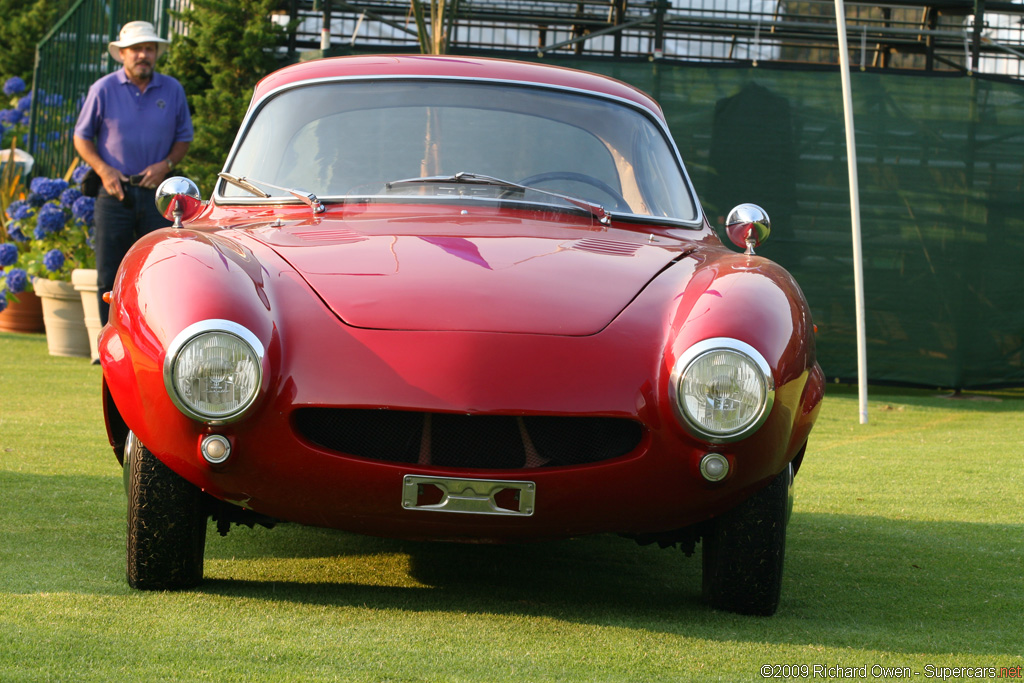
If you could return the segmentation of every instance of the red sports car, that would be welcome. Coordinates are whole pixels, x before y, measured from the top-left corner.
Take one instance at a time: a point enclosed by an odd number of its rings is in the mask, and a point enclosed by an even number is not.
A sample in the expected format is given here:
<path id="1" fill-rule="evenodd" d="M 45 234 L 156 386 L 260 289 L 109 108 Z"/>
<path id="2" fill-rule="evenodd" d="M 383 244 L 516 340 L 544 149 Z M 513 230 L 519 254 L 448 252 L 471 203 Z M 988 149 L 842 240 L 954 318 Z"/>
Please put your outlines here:
<path id="1" fill-rule="evenodd" d="M 551 66 L 486 59 L 414 56 L 326 58 L 284 68 L 261 80 L 209 203 L 184 177 L 165 180 L 156 202 L 176 224 L 139 240 L 120 267 L 101 341 L 106 427 L 129 493 L 127 581 L 138 589 L 186 588 L 201 582 L 207 519 L 223 534 L 233 525 L 287 521 L 383 536 L 473 542 L 517 542 L 610 532 L 703 554 L 704 595 L 715 608 L 768 615 L 778 608 L 791 489 L 824 393 L 808 307 L 797 282 L 780 267 L 752 252 L 768 233 L 768 217 L 755 205 L 738 206 L 727 222 L 728 234 L 746 253 L 724 247 L 703 214 L 658 104 L 641 92 L 611 78 Z"/>

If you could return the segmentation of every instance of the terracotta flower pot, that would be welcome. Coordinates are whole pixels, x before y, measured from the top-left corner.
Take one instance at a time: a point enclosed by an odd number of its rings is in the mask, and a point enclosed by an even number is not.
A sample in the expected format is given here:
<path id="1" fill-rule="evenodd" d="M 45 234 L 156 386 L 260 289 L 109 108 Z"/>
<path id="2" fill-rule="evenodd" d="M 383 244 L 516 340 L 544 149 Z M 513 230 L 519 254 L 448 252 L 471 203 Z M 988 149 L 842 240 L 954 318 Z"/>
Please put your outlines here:
<path id="1" fill-rule="evenodd" d="M 89 339 L 85 324 L 81 296 L 70 282 L 55 280 L 40 279 L 33 281 L 33 290 L 42 301 L 44 325 L 46 330 L 48 348 L 50 355 L 90 357 Z"/>
<path id="2" fill-rule="evenodd" d="M 0 313 L 0 331 L 20 333 L 41 333 L 45 331 L 41 301 L 33 292 L 23 292 L 16 295 L 19 301 L 9 300 L 6 309 Z"/>
<path id="3" fill-rule="evenodd" d="M 98 351 L 98 337 L 102 327 L 100 316 L 99 304 L 97 296 L 98 288 L 97 279 L 98 275 L 96 269 L 74 269 L 72 273 L 71 281 L 75 289 L 80 295 L 84 313 L 84 322 L 87 330 L 90 347 L 91 358 L 95 361 L 99 358 Z"/>

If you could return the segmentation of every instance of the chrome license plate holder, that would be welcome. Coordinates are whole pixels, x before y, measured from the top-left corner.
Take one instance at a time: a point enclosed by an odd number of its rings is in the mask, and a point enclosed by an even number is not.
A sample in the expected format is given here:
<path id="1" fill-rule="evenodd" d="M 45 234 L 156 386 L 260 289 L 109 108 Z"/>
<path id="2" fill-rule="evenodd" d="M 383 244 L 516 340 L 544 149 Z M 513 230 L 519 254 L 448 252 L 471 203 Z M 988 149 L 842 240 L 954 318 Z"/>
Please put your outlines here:
<path id="1" fill-rule="evenodd" d="M 528 517 L 534 515 L 536 496 L 536 482 L 442 477 L 418 475 L 404 475 L 402 493 L 402 507 L 409 510 L 484 515 Z"/>

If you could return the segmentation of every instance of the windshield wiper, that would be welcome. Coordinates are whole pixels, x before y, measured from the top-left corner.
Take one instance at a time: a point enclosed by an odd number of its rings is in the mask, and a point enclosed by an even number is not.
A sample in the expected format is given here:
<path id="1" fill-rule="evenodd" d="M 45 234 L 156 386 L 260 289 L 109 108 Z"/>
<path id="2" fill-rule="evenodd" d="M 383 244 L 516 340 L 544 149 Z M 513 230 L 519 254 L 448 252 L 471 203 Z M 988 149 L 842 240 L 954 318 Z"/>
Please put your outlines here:
<path id="1" fill-rule="evenodd" d="M 610 214 L 602 205 L 582 199 L 548 191 L 485 175 L 466 172 L 459 172 L 449 176 L 434 176 L 409 178 L 387 182 L 385 186 L 387 190 L 391 190 L 394 186 L 418 184 L 434 184 L 447 183 L 496 186 L 524 192 L 528 191 L 558 198 L 588 212 L 603 225 L 608 225 L 611 221 Z"/>
<path id="2" fill-rule="evenodd" d="M 317 214 L 324 212 L 325 208 L 321 201 L 311 192 L 279 186 L 265 181 L 237 176 L 221 171 L 218 176 L 231 184 L 256 196 L 265 199 L 273 196 L 258 188 L 254 183 L 286 192 L 298 199 L 311 208 Z"/>

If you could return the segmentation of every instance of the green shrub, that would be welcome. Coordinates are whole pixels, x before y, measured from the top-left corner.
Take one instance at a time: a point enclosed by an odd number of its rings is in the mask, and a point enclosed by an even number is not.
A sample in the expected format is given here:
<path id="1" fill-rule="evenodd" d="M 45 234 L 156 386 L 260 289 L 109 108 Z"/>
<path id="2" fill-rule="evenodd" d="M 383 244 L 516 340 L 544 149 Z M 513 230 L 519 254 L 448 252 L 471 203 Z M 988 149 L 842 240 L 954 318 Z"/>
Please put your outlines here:
<path id="1" fill-rule="evenodd" d="M 247 108 L 255 84 L 265 75 L 285 64 L 283 47 L 287 41 L 285 29 L 271 21 L 271 13 L 277 3 L 272 0 L 234 0 L 230 2 L 215 0 L 193 0 L 192 9 L 173 15 L 187 24 L 187 35 L 175 34 L 163 72 L 180 80 L 186 92 L 192 112 L 195 137 L 181 168 L 181 172 L 196 181 L 205 196 L 210 194 Z"/>

